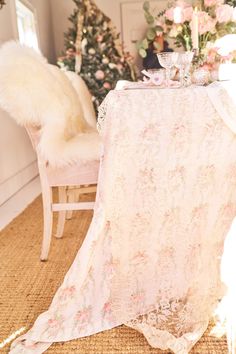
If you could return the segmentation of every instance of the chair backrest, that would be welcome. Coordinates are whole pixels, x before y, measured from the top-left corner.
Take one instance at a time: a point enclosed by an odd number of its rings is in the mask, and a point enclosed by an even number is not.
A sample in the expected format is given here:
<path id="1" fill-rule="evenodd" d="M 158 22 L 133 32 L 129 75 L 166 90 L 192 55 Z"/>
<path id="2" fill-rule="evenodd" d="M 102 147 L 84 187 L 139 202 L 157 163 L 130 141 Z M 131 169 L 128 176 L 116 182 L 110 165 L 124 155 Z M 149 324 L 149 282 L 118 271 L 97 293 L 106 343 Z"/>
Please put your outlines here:
<path id="1" fill-rule="evenodd" d="M 33 126 L 29 125 L 28 124 L 25 128 L 31 141 L 31 143 L 35 151 L 37 152 L 37 147 L 39 143 L 40 139 L 40 127 Z"/>
<path id="2" fill-rule="evenodd" d="M 41 131 L 41 127 L 34 126 L 30 125 L 26 125 L 25 128 L 29 137 L 34 150 L 35 150 L 37 156 L 38 166 L 40 169 L 40 176 L 42 173 L 42 168 L 46 168 L 48 166 L 48 162 L 42 157 L 38 148 L 38 147 L 40 140 Z"/>
<path id="3" fill-rule="evenodd" d="M 84 98 L 80 100 L 78 93 L 64 73 L 57 67 L 49 65 L 44 58 L 31 49 L 12 42 L 2 45 L 0 51 L 0 107 L 9 113 L 20 126 L 38 126 L 42 127 L 40 137 L 38 131 L 36 135 L 38 144 L 40 138 L 40 155 L 44 157 L 44 161 L 49 161 L 52 166 L 66 165 L 72 161 L 97 159 L 99 157 L 100 141 L 97 133 L 90 128 L 84 117 L 82 106 L 79 101 L 84 102 Z M 33 146 L 37 151 L 35 140 L 35 131 L 28 127 L 28 131 L 32 141 Z M 91 98 L 90 96 L 90 109 L 87 108 L 88 116 L 95 121 Z M 89 124 L 95 126 L 97 123 Z"/>
<path id="4" fill-rule="evenodd" d="M 66 70 L 65 74 L 70 81 L 72 85 L 77 93 L 81 104 L 84 116 L 84 118 L 89 125 L 90 126 L 96 129 L 96 123 L 97 125 L 96 116 L 92 100 L 92 96 L 89 91 L 87 86 L 83 79 L 77 74 L 75 72 L 67 71 Z"/>

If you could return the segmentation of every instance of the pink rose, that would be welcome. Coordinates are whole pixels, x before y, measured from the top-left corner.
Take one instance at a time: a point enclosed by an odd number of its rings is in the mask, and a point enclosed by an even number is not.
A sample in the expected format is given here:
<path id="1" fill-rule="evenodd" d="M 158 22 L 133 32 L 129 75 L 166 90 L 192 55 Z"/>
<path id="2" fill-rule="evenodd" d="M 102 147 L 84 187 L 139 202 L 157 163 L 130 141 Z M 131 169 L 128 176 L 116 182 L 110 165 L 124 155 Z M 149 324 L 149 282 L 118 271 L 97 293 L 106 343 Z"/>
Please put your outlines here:
<path id="1" fill-rule="evenodd" d="M 186 21 L 190 21 L 192 17 L 193 10 L 192 6 L 188 6 L 190 5 L 186 3 L 181 1 L 179 1 L 175 4 L 179 6 L 176 6 L 181 9 L 181 21 L 178 23 L 182 23 Z M 174 21 L 175 17 L 175 9 L 177 9 L 172 7 L 168 9 L 167 9 L 164 15 L 168 21 Z"/>
<path id="2" fill-rule="evenodd" d="M 211 7 L 216 5 L 217 4 L 217 0 L 204 0 L 204 5 L 207 7 Z"/>
<path id="3" fill-rule="evenodd" d="M 78 311 L 75 317 L 76 320 L 79 324 L 83 324 L 84 325 L 89 322 L 91 315 L 91 307 L 88 307 L 83 309 L 79 311 Z"/>
<path id="4" fill-rule="evenodd" d="M 207 32 L 213 32 L 215 28 L 216 22 L 207 12 L 203 11 L 199 11 L 198 14 L 198 26 L 199 34 L 201 35 Z M 191 20 L 190 24 L 191 30 L 192 28 L 192 22 Z"/>
<path id="5" fill-rule="evenodd" d="M 191 21 L 193 13 L 193 9 L 192 6 L 187 6 L 189 7 L 185 7 L 183 10 L 183 22 L 187 21 Z"/>
<path id="6" fill-rule="evenodd" d="M 172 7 L 168 9 L 165 11 L 165 17 L 168 19 L 166 20 L 173 21 L 174 19 L 174 8 Z"/>
<path id="7" fill-rule="evenodd" d="M 178 6 L 182 8 L 183 9 L 188 8 L 186 7 L 190 7 L 189 3 L 186 2 L 181 0 L 179 0 L 176 2 L 176 6 Z"/>
<path id="8" fill-rule="evenodd" d="M 104 72 L 102 70 L 98 70 L 97 72 L 96 70 L 95 76 L 97 80 L 103 80 L 105 76 Z"/>
<path id="9" fill-rule="evenodd" d="M 218 48 L 212 48 L 212 50 L 211 48 L 207 54 L 207 64 L 214 64 L 214 61 L 215 63 Z"/>
<path id="10" fill-rule="evenodd" d="M 106 312 L 110 312 L 111 310 L 111 303 L 105 303 L 104 306 L 104 311 Z"/>
<path id="11" fill-rule="evenodd" d="M 227 22 L 231 20 L 233 16 L 234 8 L 231 6 L 227 4 L 226 4 L 219 6 L 216 10 L 216 17 L 218 22 L 221 23 Z"/>
<path id="12" fill-rule="evenodd" d="M 105 82 L 103 85 L 104 88 L 108 90 L 112 89 L 111 88 L 111 86 L 109 82 Z"/>

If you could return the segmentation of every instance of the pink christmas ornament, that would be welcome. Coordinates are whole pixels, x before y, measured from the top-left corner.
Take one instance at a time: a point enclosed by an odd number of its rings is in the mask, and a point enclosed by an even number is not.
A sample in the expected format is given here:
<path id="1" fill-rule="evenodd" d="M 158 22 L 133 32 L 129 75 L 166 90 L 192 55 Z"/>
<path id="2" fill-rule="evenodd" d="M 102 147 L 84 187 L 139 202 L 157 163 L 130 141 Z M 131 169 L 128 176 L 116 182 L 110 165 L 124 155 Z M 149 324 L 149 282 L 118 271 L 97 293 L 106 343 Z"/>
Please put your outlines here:
<path id="1" fill-rule="evenodd" d="M 174 19 L 174 8 L 172 7 L 168 9 L 165 11 L 165 16 L 168 20 L 173 21 Z"/>
<path id="2" fill-rule="evenodd" d="M 97 42 L 102 42 L 103 40 L 103 36 L 99 35 L 97 37 Z"/>
<path id="3" fill-rule="evenodd" d="M 112 89 L 111 88 L 111 86 L 109 82 L 105 82 L 103 85 L 104 88 L 108 90 Z"/>
<path id="4" fill-rule="evenodd" d="M 97 72 L 96 70 L 95 76 L 97 80 L 103 80 L 105 76 L 104 72 L 102 70 L 98 70 Z"/>

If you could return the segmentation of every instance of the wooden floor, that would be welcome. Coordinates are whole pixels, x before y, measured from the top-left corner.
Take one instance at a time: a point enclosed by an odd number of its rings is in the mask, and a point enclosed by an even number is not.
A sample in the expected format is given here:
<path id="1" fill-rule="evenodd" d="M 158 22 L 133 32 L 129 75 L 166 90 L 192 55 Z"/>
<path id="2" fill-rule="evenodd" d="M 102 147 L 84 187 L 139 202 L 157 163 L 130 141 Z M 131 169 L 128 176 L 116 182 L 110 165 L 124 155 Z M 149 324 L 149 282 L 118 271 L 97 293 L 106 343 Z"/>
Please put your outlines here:
<path id="1" fill-rule="evenodd" d="M 10 350 L 6 340 L 18 330 L 25 332 L 31 327 L 38 315 L 48 308 L 55 292 L 61 283 L 79 248 L 85 236 L 92 218 L 92 211 L 77 212 L 72 220 L 67 222 L 63 239 L 53 239 L 48 262 L 39 262 L 42 231 L 42 209 L 41 198 L 37 198 L 27 209 L 0 233 L 0 344 L 0 353 L 6 353 Z M 53 345 L 46 353 L 71 354 L 153 354 L 168 353 L 150 347 L 143 336 L 137 332 L 124 326 L 82 339 Z M 193 349 L 191 354 L 223 354 L 228 352 L 225 338 L 218 339 L 211 337 L 206 333 Z"/>

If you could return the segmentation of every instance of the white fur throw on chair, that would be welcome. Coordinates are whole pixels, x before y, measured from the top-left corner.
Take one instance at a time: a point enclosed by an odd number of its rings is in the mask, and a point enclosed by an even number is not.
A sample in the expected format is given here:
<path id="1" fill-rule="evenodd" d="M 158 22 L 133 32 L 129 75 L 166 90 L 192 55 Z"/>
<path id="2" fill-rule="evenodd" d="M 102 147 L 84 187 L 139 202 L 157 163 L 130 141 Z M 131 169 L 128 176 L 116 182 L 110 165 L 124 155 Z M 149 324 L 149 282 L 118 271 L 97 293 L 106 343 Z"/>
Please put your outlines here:
<path id="1" fill-rule="evenodd" d="M 80 90 L 76 91 L 67 76 L 58 68 L 47 63 L 46 59 L 32 49 L 26 47 L 12 41 L 3 45 L 0 49 L 0 106 L 4 109 L 15 119 L 17 123 L 24 126 L 31 125 L 36 126 L 41 128 L 41 134 L 39 146 L 40 154 L 54 166 L 60 166 L 75 162 L 79 160 L 90 160 L 99 159 L 100 151 L 100 138 L 95 129 L 95 122 L 92 123 L 92 118 L 88 118 L 89 114 L 81 104 L 85 100 L 81 96 Z"/>
<path id="2" fill-rule="evenodd" d="M 71 82 L 78 95 L 82 98 L 81 101 L 81 105 L 83 110 L 84 116 L 85 119 L 88 124 L 96 129 L 96 115 L 92 101 L 92 96 L 89 91 L 83 79 L 74 72 L 68 71 L 64 71 L 65 74 Z"/>

